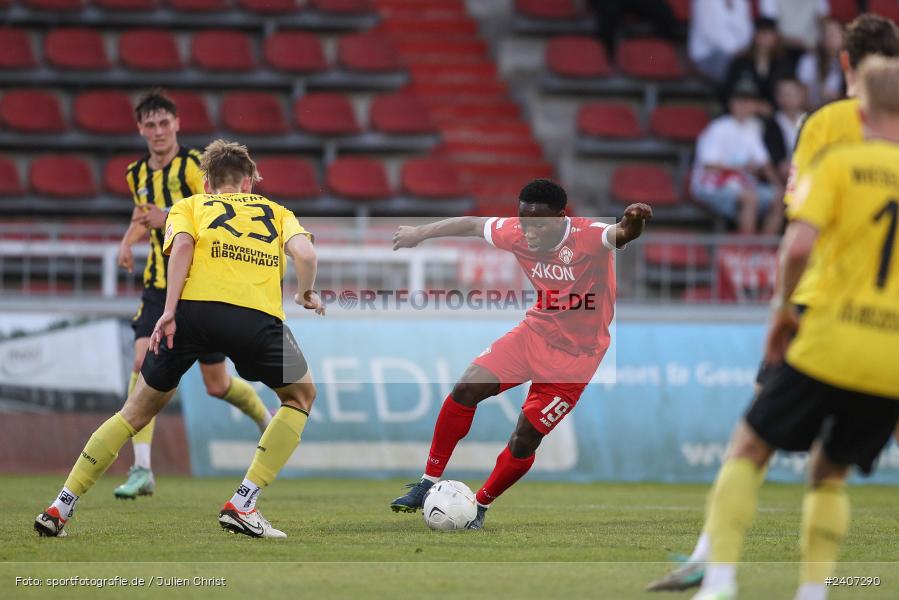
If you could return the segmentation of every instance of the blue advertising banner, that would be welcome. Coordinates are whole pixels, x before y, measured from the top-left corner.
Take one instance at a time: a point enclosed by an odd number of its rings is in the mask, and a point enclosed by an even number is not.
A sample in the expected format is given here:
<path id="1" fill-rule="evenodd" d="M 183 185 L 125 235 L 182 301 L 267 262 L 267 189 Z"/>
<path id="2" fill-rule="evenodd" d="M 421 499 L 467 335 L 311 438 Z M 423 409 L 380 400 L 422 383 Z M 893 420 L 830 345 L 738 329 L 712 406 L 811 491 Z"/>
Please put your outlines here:
<path id="1" fill-rule="evenodd" d="M 711 481 L 720 465 L 730 432 L 750 401 L 765 330 L 761 324 L 674 323 L 660 322 L 619 323 L 613 335 L 616 344 L 573 412 L 544 440 L 529 478 L 567 480 L 664 481 L 672 482 Z M 300 446 L 281 476 L 323 476 L 373 478 L 418 475 L 423 470 L 437 413 L 454 382 L 473 358 L 515 325 L 515 321 L 470 319 L 465 320 L 387 319 L 352 320 L 303 318 L 289 322 L 318 382 L 318 397 Z M 181 388 L 194 475 L 242 475 L 251 461 L 259 435 L 256 426 L 236 410 L 206 395 L 197 366 L 184 377 Z M 460 443 L 447 471 L 447 477 L 478 477 L 489 471 L 515 424 L 527 388 L 522 385 L 480 405 L 470 435 Z M 806 455 L 777 454 L 768 475 L 772 481 L 802 481 Z M 861 481 L 899 484 L 899 448 L 891 441 L 875 476 Z M 259 385 L 260 394 L 273 410 L 278 404 L 274 393 Z"/>

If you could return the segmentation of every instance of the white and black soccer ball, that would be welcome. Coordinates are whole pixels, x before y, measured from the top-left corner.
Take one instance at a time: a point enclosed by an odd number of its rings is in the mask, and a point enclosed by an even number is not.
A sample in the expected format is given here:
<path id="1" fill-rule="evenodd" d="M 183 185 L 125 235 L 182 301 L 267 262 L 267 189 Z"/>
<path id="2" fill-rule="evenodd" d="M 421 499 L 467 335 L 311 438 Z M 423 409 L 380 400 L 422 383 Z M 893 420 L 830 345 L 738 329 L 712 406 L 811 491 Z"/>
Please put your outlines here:
<path id="1" fill-rule="evenodd" d="M 425 497 L 423 504 L 423 515 L 425 522 L 430 529 L 440 531 L 460 530 L 465 529 L 475 518 L 477 514 L 477 509 L 475 496 L 471 489 L 462 482 L 451 480 L 443 480 L 432 486 Z"/>

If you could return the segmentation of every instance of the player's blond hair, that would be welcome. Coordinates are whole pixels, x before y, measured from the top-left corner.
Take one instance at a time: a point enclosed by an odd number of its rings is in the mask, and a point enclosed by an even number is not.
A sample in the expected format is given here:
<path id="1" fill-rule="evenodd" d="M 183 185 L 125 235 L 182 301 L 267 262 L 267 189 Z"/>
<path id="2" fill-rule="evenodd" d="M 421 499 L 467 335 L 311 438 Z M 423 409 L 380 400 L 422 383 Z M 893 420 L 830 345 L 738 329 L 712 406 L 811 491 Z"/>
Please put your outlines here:
<path id="1" fill-rule="evenodd" d="M 252 159 L 246 146 L 239 143 L 218 139 L 207 145 L 201 158 L 200 167 L 205 174 L 211 188 L 215 189 L 224 185 L 238 185 L 246 177 L 251 177 L 254 183 L 261 180 L 256 164 Z"/>
<path id="2" fill-rule="evenodd" d="M 894 117 L 899 117 L 899 58 L 891 58 L 875 55 L 867 58 L 862 62 L 859 71 L 859 99 L 865 110 L 871 113 L 888 115 Z"/>

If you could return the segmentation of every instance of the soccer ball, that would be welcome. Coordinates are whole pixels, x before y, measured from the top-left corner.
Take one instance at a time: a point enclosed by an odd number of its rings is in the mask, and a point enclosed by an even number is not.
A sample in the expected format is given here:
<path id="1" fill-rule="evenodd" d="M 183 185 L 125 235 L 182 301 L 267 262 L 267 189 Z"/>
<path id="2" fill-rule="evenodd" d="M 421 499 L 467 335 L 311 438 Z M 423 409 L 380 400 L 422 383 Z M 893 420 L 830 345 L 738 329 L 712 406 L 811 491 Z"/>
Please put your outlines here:
<path id="1" fill-rule="evenodd" d="M 431 530 L 444 531 L 466 529 L 469 523 L 476 518 L 477 512 L 475 495 L 468 486 L 461 482 L 450 480 L 443 480 L 432 486 L 425 497 L 423 504 L 423 516 L 426 523 Z"/>

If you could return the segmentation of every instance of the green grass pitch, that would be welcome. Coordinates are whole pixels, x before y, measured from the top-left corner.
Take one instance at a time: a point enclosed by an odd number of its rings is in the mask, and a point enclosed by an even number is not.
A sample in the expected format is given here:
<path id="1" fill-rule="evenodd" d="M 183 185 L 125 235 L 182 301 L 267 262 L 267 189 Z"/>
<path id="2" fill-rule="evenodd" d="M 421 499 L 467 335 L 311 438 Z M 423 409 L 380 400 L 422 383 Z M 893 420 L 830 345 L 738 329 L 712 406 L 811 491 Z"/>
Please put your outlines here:
<path id="1" fill-rule="evenodd" d="M 290 536 L 287 540 L 255 540 L 223 532 L 216 523 L 217 509 L 232 493 L 237 480 L 160 477 L 155 497 L 117 502 L 111 494 L 119 478 L 104 478 L 81 502 L 66 539 L 39 539 L 32 529 L 32 520 L 54 495 L 64 479 L 60 476 L 1 476 L 0 597 L 171 598 L 180 596 L 227 598 L 413 598 L 432 593 L 451 598 L 690 598 L 690 594 L 656 596 L 642 591 L 642 586 L 666 570 L 668 553 L 690 551 L 701 526 L 705 485 L 521 483 L 509 491 L 488 513 L 487 529 L 481 532 L 436 533 L 428 531 L 419 515 L 395 514 L 388 510 L 388 502 L 402 491 L 401 481 L 279 480 L 265 491 L 259 505 L 265 515 Z M 880 587 L 834 588 L 831 598 L 899 598 L 899 490 L 891 487 L 861 486 L 850 489 L 854 516 L 837 575 L 881 577 Z M 799 515 L 802 487 L 767 484 L 761 494 L 759 514 L 747 541 L 740 577 L 741 598 L 792 598 L 797 574 Z M 144 579 L 144 587 L 48 587 L 47 579 L 72 577 Z M 194 587 L 193 577 L 226 579 L 226 587 Z M 158 577 L 188 579 L 190 586 L 159 585 Z M 16 585 L 16 577 L 42 578 L 42 586 Z"/>

